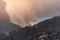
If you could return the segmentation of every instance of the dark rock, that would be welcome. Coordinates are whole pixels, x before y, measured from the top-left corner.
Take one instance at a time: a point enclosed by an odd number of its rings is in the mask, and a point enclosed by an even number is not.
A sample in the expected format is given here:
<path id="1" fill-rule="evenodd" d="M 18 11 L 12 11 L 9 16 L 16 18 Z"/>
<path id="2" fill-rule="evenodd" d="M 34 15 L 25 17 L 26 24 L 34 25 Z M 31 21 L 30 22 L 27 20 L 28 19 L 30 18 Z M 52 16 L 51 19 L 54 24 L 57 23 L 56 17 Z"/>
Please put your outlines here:
<path id="1" fill-rule="evenodd" d="M 16 25 L 9 22 L 6 22 L 6 24 L 4 26 L 2 25 L 1 26 L 4 27 L 2 29 L 0 29 L 1 33 L 0 33 L 0 40 L 60 40 L 60 17 L 55 17 L 51 19 L 49 19 L 37 24 L 38 24 L 31 27 L 22 28 Z M 42 38 L 40 38 L 41 36 Z M 2 30 L 3 30 L 3 33 Z M 6 29 L 6 28 L 8 28 Z M 5 28 L 4 28 L 5 27 Z"/>

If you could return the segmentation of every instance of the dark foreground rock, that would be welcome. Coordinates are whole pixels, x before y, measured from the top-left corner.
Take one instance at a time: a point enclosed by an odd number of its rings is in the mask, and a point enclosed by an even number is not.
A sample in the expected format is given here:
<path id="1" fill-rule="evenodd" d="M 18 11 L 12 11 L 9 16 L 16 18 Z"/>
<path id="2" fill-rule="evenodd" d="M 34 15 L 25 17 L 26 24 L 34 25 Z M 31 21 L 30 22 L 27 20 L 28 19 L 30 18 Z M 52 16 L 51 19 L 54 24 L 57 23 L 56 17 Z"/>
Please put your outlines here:
<path id="1" fill-rule="evenodd" d="M 60 17 L 55 17 L 53 18 L 48 20 L 42 21 L 44 22 L 38 23 L 38 24 L 31 27 L 21 28 L 18 26 L 14 24 L 10 23 L 10 25 L 8 25 L 8 27 L 13 27 L 14 29 L 15 30 L 10 30 L 3 32 L 5 33 L 0 33 L 0 40 L 60 40 Z M 10 28 L 10 29 L 11 29 L 12 28 Z M 0 28 L 0 30 L 1 30 L 1 29 Z M 4 29 L 3 28 L 3 30 L 4 30 Z"/>

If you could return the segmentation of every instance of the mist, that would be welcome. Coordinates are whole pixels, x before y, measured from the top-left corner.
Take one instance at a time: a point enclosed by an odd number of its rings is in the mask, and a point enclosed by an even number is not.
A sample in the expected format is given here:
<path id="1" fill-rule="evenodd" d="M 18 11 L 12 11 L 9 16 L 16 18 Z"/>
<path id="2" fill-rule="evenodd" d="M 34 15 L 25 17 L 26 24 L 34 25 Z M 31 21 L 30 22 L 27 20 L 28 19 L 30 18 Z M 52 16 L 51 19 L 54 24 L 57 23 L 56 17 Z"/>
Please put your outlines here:
<path id="1" fill-rule="evenodd" d="M 46 17 L 51 17 L 60 16 L 60 0 L 4 0 L 2 1 L 6 2 L 6 4 L 5 8 L 11 22 L 22 27 L 30 26 L 31 24 L 29 23 L 33 22 L 36 22 L 38 18 L 39 19 Z"/>

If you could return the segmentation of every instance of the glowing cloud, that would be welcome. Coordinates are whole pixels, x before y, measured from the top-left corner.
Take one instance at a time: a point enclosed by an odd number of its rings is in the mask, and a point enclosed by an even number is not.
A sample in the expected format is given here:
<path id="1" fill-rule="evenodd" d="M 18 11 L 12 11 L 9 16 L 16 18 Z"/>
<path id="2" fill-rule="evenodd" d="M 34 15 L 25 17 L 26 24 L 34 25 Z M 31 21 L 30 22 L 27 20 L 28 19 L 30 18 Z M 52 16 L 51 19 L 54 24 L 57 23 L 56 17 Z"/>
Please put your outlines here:
<path id="1" fill-rule="evenodd" d="M 45 13 L 49 10 L 49 7 L 52 11 L 52 7 L 53 9 L 56 3 L 56 0 L 4 0 L 6 3 L 6 10 L 12 23 L 16 24 L 23 27 L 28 26 L 30 26 L 30 22 L 32 22 L 36 21 L 37 18 L 39 18 L 47 16 L 52 16 L 50 15 L 54 16 L 56 16 L 56 15 L 54 12 L 53 14 L 55 14 L 55 15 L 53 15 L 51 14 L 53 13 L 50 14 L 51 10 L 49 13 Z"/>

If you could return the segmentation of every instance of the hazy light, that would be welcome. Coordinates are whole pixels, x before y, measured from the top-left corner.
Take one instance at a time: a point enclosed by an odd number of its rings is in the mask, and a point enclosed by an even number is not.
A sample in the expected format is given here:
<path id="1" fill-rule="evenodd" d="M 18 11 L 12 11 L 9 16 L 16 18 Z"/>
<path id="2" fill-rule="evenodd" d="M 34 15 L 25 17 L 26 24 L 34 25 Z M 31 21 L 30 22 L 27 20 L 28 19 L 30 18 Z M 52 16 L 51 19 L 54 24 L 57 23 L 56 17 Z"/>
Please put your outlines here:
<path id="1" fill-rule="evenodd" d="M 42 17 L 48 17 L 52 16 L 52 17 L 60 15 L 60 10 L 59 12 L 57 11 L 60 7 L 58 6 L 60 5 L 59 2 L 60 4 L 59 0 L 4 0 L 6 3 L 6 10 L 12 23 L 16 24 L 23 27 L 31 25 L 30 24 L 30 22 L 34 22 L 38 19 L 36 18 L 42 18 L 40 17 L 44 18 Z M 57 4 L 58 4 L 58 5 L 57 6 Z M 56 9 L 57 9 L 57 10 L 56 11 Z M 58 13 L 57 14 L 57 12 L 58 12 Z"/>

